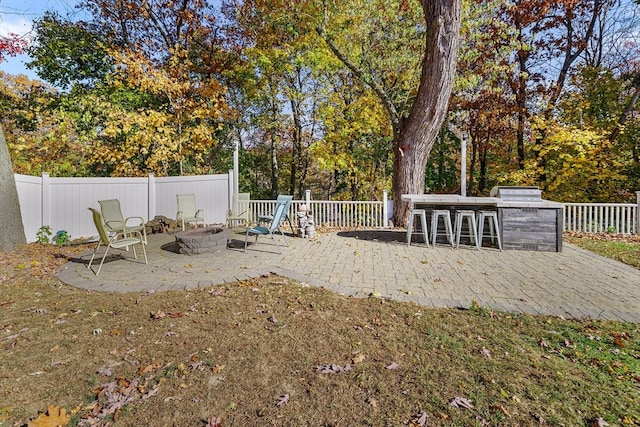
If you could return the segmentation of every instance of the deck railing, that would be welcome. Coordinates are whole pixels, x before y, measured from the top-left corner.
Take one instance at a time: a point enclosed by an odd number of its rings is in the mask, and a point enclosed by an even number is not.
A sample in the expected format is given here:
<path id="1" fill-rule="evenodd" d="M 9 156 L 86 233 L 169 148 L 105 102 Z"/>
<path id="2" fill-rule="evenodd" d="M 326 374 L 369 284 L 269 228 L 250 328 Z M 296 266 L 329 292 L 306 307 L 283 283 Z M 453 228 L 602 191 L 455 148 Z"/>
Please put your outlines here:
<path id="1" fill-rule="evenodd" d="M 606 232 L 615 233 L 632 234 L 640 232 L 639 228 L 638 219 L 640 204 L 592 203 L 564 203 L 564 227 L 565 231 L 574 231 L 591 233 Z"/>
<path id="2" fill-rule="evenodd" d="M 384 228 L 388 226 L 387 190 L 383 192 L 383 201 L 341 201 L 311 200 L 310 191 L 306 191 L 306 200 L 295 200 L 291 202 L 290 209 L 288 213 L 294 228 L 297 222 L 296 218 L 302 204 L 306 204 L 307 212 L 311 212 L 316 227 L 331 228 Z M 252 219 L 265 214 L 272 212 L 275 206 L 275 200 L 250 200 L 250 214 Z"/>

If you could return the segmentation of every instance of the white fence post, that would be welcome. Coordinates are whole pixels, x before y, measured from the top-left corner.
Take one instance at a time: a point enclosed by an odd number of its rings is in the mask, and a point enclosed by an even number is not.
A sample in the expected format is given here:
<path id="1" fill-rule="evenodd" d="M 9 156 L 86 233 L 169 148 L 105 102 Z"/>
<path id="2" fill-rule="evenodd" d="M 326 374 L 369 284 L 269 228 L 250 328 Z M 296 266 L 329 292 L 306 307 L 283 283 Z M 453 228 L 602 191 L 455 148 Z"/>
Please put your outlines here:
<path id="1" fill-rule="evenodd" d="M 640 233 L 640 191 L 636 191 L 636 200 L 637 204 L 636 209 L 636 233 Z"/>
<path id="2" fill-rule="evenodd" d="M 148 176 L 148 204 L 147 221 L 151 220 L 151 219 L 155 218 L 156 214 L 156 190 L 154 174 L 151 172 Z"/>
<path id="3" fill-rule="evenodd" d="M 232 209 L 234 193 L 235 189 L 236 189 L 235 182 L 237 178 L 236 177 L 233 170 L 229 170 L 228 173 L 228 191 L 227 210 L 231 210 Z"/>
<path id="4" fill-rule="evenodd" d="M 51 207 L 50 174 L 47 172 L 43 172 L 41 176 L 42 180 L 41 189 L 42 204 L 41 225 L 44 226 L 51 226 Z"/>
<path id="5" fill-rule="evenodd" d="M 307 209 L 310 209 L 311 194 L 311 190 L 307 189 L 309 190 L 305 190 L 305 202 L 307 206 Z"/>
<path id="6" fill-rule="evenodd" d="M 388 228 L 388 205 L 387 207 L 388 199 L 388 192 L 387 190 L 383 190 L 383 194 L 382 221 L 382 228 Z"/>

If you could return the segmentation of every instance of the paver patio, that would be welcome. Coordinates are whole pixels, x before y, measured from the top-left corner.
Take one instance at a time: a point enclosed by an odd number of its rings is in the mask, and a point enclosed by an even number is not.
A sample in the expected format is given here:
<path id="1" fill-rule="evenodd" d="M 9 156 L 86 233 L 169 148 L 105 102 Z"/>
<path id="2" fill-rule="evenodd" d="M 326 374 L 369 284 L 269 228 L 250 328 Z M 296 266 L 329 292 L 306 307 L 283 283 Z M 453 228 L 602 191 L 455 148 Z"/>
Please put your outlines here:
<path id="1" fill-rule="evenodd" d="M 114 292 L 175 291 L 215 285 L 247 279 L 270 273 L 280 274 L 313 286 L 320 286 L 345 295 L 364 297 L 374 294 L 400 301 L 410 301 L 428 307 L 469 307 L 474 300 L 480 306 L 496 310 L 581 318 L 621 320 L 640 323 L 640 270 L 565 243 L 562 252 L 499 251 L 495 249 L 474 250 L 466 247 L 455 250 L 443 245 L 433 248 L 418 244 L 406 245 L 404 232 L 397 230 L 363 230 L 322 233 L 312 240 L 291 237 L 281 256 L 269 238 L 260 237 L 258 245 L 253 245 L 243 254 L 244 234 L 232 234 L 233 240 L 230 248 L 199 255 L 182 255 L 173 251 L 175 238 L 168 234 L 155 234 L 148 237 L 148 265 L 133 259 L 106 261 L 99 276 L 95 276 L 86 266 L 90 252 L 64 265 L 59 272 L 60 280 L 72 286 L 89 290 Z"/>

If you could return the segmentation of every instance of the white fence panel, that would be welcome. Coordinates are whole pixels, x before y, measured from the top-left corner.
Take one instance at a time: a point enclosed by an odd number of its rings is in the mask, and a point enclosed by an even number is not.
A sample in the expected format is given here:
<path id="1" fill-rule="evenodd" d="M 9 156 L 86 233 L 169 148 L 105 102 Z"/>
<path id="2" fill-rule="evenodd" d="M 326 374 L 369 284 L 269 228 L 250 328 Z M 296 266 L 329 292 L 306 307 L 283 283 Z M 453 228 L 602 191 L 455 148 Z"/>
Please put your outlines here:
<path id="1" fill-rule="evenodd" d="M 605 232 L 632 234 L 638 232 L 638 215 L 639 205 L 633 204 L 593 203 L 564 203 L 564 222 L 566 231 L 577 231 L 590 233 Z"/>
<path id="2" fill-rule="evenodd" d="M 228 180 L 228 175 L 222 175 L 193 176 L 171 177 L 161 177 L 155 179 L 156 199 L 156 208 L 155 215 L 162 215 L 172 218 L 176 218 L 177 208 L 176 194 L 195 194 L 197 204 L 199 209 L 205 209 L 205 219 L 207 224 L 220 223 L 225 223 L 227 210 L 229 209 Z"/>
<path id="3" fill-rule="evenodd" d="M 42 218 L 43 209 L 42 208 L 42 178 L 38 177 L 23 175 L 14 175 L 20 204 L 22 220 L 27 241 L 31 242 L 36 240 L 36 234 L 43 223 Z M 58 230 L 53 230 L 54 233 Z"/>
<path id="4" fill-rule="evenodd" d="M 386 213 L 384 207 L 387 201 L 343 201 L 293 200 L 290 206 L 290 210 L 288 214 L 294 228 L 297 224 L 297 214 L 301 205 L 306 203 L 308 211 L 312 213 L 316 227 L 335 228 L 385 228 L 388 221 L 384 218 Z M 269 200 L 250 200 L 250 219 L 255 220 L 258 216 L 271 213 L 275 206 L 275 201 Z"/>
<path id="5" fill-rule="evenodd" d="M 43 180 L 43 197 L 47 200 L 47 181 L 48 183 L 48 203 L 45 202 L 43 220 L 45 225 L 50 225 L 54 233 L 61 229 L 67 230 L 72 238 L 94 236 L 96 233 L 88 207 L 100 209 L 98 200 L 119 199 L 124 217 L 141 216 L 146 222 L 148 218 L 148 195 L 147 178 L 51 178 Z"/>
<path id="6" fill-rule="evenodd" d="M 153 175 L 143 178 L 51 178 L 46 173 L 39 177 L 14 174 L 16 183 L 27 242 L 36 242 L 36 234 L 42 225 L 48 225 L 54 233 L 59 230 L 66 230 L 72 239 L 83 237 L 91 237 L 97 235 L 88 207 L 100 208 L 98 200 L 119 199 L 124 217 L 133 216 L 141 216 L 146 222 L 157 215 L 164 215 L 170 218 L 175 218 L 177 209 L 176 194 L 185 193 L 194 193 L 200 208 L 205 209 L 207 223 L 225 223 L 229 196 L 229 174 L 154 178 Z"/>

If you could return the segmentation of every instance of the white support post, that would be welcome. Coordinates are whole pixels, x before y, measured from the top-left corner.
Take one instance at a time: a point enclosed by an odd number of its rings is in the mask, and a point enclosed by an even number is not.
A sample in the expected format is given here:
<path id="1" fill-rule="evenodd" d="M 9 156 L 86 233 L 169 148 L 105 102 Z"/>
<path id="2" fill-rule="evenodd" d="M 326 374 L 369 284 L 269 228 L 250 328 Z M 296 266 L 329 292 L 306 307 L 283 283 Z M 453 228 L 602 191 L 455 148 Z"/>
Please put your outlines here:
<path id="1" fill-rule="evenodd" d="M 43 172 L 41 176 L 42 181 L 41 188 L 42 205 L 41 220 L 41 226 L 45 226 L 54 227 L 50 222 L 51 218 L 51 207 L 50 174 L 47 172 Z"/>
<path id="2" fill-rule="evenodd" d="M 146 220 L 149 221 L 154 218 L 155 218 L 156 214 L 156 204 L 157 206 L 156 197 L 156 190 L 154 174 L 151 172 L 148 176 L 148 207 L 147 216 Z"/>
<path id="3" fill-rule="evenodd" d="M 467 146 L 466 135 L 463 135 L 461 139 L 461 196 L 466 197 L 467 189 L 466 190 L 467 182 L 467 174 L 466 170 L 467 156 Z"/>
<path id="4" fill-rule="evenodd" d="M 384 228 L 388 228 L 388 219 L 389 221 L 388 214 L 388 192 L 387 190 L 383 190 L 383 222 L 382 227 Z"/>
<path id="5" fill-rule="evenodd" d="M 238 140 L 239 139 L 235 138 L 234 143 L 233 167 L 233 190 L 234 194 L 239 194 L 239 145 Z"/>
<path id="6" fill-rule="evenodd" d="M 310 206 L 311 196 L 311 190 L 306 190 L 305 193 L 305 202 L 309 211 L 311 210 Z"/>
<path id="7" fill-rule="evenodd" d="M 637 203 L 636 210 L 636 233 L 640 233 L 640 191 L 636 191 L 636 205 Z"/>
<path id="8" fill-rule="evenodd" d="M 232 209 L 233 199 L 234 190 L 235 186 L 235 175 L 233 170 L 229 170 L 228 173 L 228 202 L 227 209 L 230 210 Z"/>

